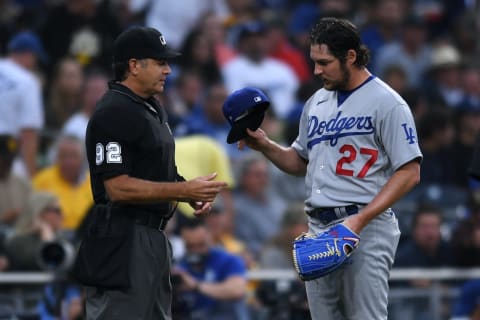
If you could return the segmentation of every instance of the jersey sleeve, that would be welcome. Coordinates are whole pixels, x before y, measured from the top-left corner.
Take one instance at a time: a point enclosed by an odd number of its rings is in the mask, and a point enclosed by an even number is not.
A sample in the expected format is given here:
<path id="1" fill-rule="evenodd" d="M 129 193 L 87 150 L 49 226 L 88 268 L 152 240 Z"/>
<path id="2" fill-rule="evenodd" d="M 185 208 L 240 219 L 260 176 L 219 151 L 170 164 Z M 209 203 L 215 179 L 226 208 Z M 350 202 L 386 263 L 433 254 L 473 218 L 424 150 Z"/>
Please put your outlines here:
<path id="1" fill-rule="evenodd" d="M 92 173 L 100 175 L 105 179 L 125 174 L 131 173 L 132 159 L 135 154 L 135 149 L 146 125 L 146 121 L 139 113 L 130 111 L 126 108 L 122 110 L 111 108 L 106 108 L 97 113 L 90 122 L 87 131 L 87 143 L 86 143 L 88 159 Z"/>
<path id="2" fill-rule="evenodd" d="M 407 104 L 399 104 L 387 111 L 385 117 L 382 118 L 379 128 L 380 128 L 380 138 L 392 165 L 394 171 L 403 165 L 413 160 L 417 159 L 422 160 L 422 155 L 418 143 L 418 138 L 413 117 Z"/>

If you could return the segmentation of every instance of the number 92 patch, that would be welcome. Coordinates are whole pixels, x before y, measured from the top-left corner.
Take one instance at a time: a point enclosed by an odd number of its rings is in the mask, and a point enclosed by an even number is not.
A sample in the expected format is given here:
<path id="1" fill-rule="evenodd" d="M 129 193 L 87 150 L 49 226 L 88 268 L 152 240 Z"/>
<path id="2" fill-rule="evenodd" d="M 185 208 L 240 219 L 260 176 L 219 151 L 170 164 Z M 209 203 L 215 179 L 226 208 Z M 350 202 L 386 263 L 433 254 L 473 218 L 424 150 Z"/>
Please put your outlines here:
<path id="1" fill-rule="evenodd" d="M 96 165 L 100 165 L 106 160 L 107 163 L 122 163 L 121 147 L 119 143 L 117 142 L 110 142 L 105 146 L 101 143 L 97 143 L 96 146 L 95 155 L 96 153 L 96 160 L 95 158 Z"/>

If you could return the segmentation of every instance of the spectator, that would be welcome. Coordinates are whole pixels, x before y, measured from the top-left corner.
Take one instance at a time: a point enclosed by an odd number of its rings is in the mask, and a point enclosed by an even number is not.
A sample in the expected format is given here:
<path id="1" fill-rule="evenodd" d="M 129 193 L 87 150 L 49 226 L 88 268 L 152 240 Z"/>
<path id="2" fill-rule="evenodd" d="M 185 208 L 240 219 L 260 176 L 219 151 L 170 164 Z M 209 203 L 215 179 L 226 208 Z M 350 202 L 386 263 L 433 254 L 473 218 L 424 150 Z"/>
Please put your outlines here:
<path id="1" fill-rule="evenodd" d="M 210 232 L 201 219 L 191 219 L 188 224 L 184 224 L 181 229 L 181 235 L 186 247 L 186 255 L 180 262 L 175 272 L 180 278 L 180 284 L 174 284 L 178 289 L 177 294 L 181 295 L 181 300 L 186 303 L 186 309 L 182 310 L 190 313 L 189 319 L 204 319 L 219 320 L 223 319 L 240 320 L 249 319 L 248 311 L 245 299 L 247 287 L 246 268 L 242 259 L 238 256 L 228 253 L 223 249 L 213 246 Z"/>
<path id="2" fill-rule="evenodd" d="M 452 253 L 447 242 L 443 240 L 441 235 L 442 213 L 439 207 L 431 204 L 420 204 L 417 208 L 412 221 L 412 225 L 409 238 L 400 244 L 395 260 L 394 267 L 405 268 L 430 268 L 447 267 L 452 265 Z M 423 300 L 416 300 L 403 308 L 402 313 L 406 319 L 417 320 L 423 320 L 430 319 Z M 415 288 L 427 288 L 432 285 L 432 281 L 427 279 L 415 278 L 404 284 Z"/>
<path id="3" fill-rule="evenodd" d="M 285 205 L 284 201 L 271 192 L 270 188 L 270 176 L 269 165 L 265 158 L 255 153 L 252 153 L 241 159 L 239 163 L 238 174 L 238 185 L 233 195 L 235 215 L 235 219 L 234 223 L 235 233 L 242 242 L 246 243 L 247 247 L 254 255 L 255 260 L 259 257 L 260 251 L 265 242 L 276 234 L 279 230 L 284 211 Z"/>
<path id="4" fill-rule="evenodd" d="M 402 92 L 400 92 L 402 98 L 406 101 L 410 108 L 414 117 L 416 123 L 418 124 L 421 119 L 429 113 L 430 106 L 427 100 L 425 92 L 420 88 L 413 88 L 409 87 Z"/>
<path id="5" fill-rule="evenodd" d="M 165 0 L 161 1 L 153 0 L 130 0 L 130 9 L 133 13 L 137 13 L 141 11 L 145 12 L 145 25 L 156 29 L 161 30 L 166 39 L 169 39 L 169 45 L 174 49 L 180 49 L 182 43 L 190 30 L 193 30 L 203 15 L 209 12 L 213 12 L 220 17 L 226 17 L 229 12 L 224 0 L 203 1 L 193 0 L 184 0 L 180 1 L 174 0 Z"/>
<path id="6" fill-rule="evenodd" d="M 67 0 L 57 4 L 50 9 L 40 26 L 41 36 L 46 48 L 50 55 L 53 62 L 59 61 L 62 58 L 69 55 L 74 57 L 82 66 L 93 65 L 97 65 L 106 69 L 110 69 L 112 47 L 114 38 L 119 34 L 121 30 L 117 19 L 111 7 L 111 1 L 81 0 Z"/>
<path id="7" fill-rule="evenodd" d="M 177 58 L 179 70 L 187 70 L 193 72 L 195 72 L 201 76 L 203 83 L 207 86 L 218 82 L 222 80 L 220 70 L 216 60 L 213 42 L 211 42 L 206 33 L 200 29 L 194 29 L 188 33 L 184 41 L 180 50 L 183 54 Z"/>
<path id="8" fill-rule="evenodd" d="M 0 59 L 0 101 L 2 101 L 0 123 L 0 134 L 12 135 L 18 139 L 20 147 L 19 157 L 14 166 L 14 171 L 26 177 L 32 177 L 37 169 L 37 157 L 39 141 L 39 130 L 43 128 L 43 111 L 42 92 L 40 82 L 35 73 L 39 59 L 45 61 L 46 54 L 38 37 L 32 32 L 25 31 L 17 34 L 11 38 L 7 46 L 8 57 Z"/>
<path id="9" fill-rule="evenodd" d="M 405 7 L 402 1 L 392 0 L 378 0 L 372 1 L 371 10 L 371 15 L 368 19 L 367 24 L 363 29 L 361 33 L 362 42 L 370 49 L 371 57 L 371 63 L 374 67 L 378 52 L 382 47 L 393 42 L 398 40 L 401 29 L 401 24 L 405 16 Z M 374 73 L 377 71 L 369 65 L 369 69 Z"/>
<path id="10" fill-rule="evenodd" d="M 85 140 L 86 128 L 91 115 L 92 115 L 97 103 L 106 91 L 108 87 L 108 77 L 102 71 L 91 71 L 86 74 L 84 83 L 82 87 L 82 92 L 80 110 L 71 116 L 65 123 L 62 130 L 62 134 L 65 135 L 73 136 L 80 140 Z"/>
<path id="11" fill-rule="evenodd" d="M 205 223 L 211 234 L 213 244 L 223 248 L 230 253 L 241 256 L 244 260 L 248 269 L 256 266 L 256 262 L 253 260 L 253 256 L 247 249 L 245 244 L 237 238 L 235 236 L 230 230 L 232 229 L 231 224 L 232 217 L 226 213 L 226 209 L 222 201 L 218 197 L 212 205 L 211 213 L 205 217 Z"/>
<path id="12" fill-rule="evenodd" d="M 447 242 L 442 239 L 441 229 L 442 223 L 442 212 L 440 208 L 432 204 L 424 203 L 426 204 L 419 204 L 413 217 L 411 230 L 409 233 L 410 237 L 405 240 L 399 247 L 395 262 L 395 267 L 423 267 L 427 268 L 448 266 L 452 265 L 452 253 Z M 416 287 L 427 287 L 431 282 L 421 279 L 411 280 L 411 284 Z"/>
<path id="13" fill-rule="evenodd" d="M 413 16 L 408 16 L 403 23 L 401 35 L 400 39 L 391 43 L 387 44 L 379 49 L 375 62 L 374 69 L 377 75 L 381 75 L 385 73 L 386 68 L 393 64 L 400 65 L 406 73 L 408 82 L 408 86 L 416 87 L 421 85 L 426 71 L 430 64 L 431 58 L 431 49 L 427 42 L 427 31 L 424 21 L 417 17 Z"/>
<path id="14" fill-rule="evenodd" d="M 385 82 L 397 92 L 405 92 L 408 88 L 408 84 L 407 75 L 404 69 L 399 65 L 392 64 L 387 67 L 384 71 L 383 75 L 380 76 Z"/>
<path id="15" fill-rule="evenodd" d="M 65 270 L 57 269 L 53 265 L 49 265 L 45 257 L 40 254 L 45 251 L 47 243 L 63 243 L 67 245 L 72 245 L 63 233 L 62 224 L 63 216 L 56 196 L 48 192 L 38 192 L 31 195 L 27 200 L 27 206 L 18 223 L 15 232 L 6 242 L 6 251 L 11 262 L 11 271 L 36 271 L 51 267 L 58 272 L 57 277 Z M 44 286 L 44 294 L 37 307 L 38 319 L 45 320 L 53 320 L 62 317 L 73 320 L 80 319 L 82 312 L 80 291 L 77 286 L 71 284 L 62 278 L 62 282 L 57 280 Z M 69 247 L 72 253 L 63 257 L 64 261 L 60 261 L 62 268 L 67 266 L 67 260 L 73 257 L 73 247 Z"/>
<path id="16" fill-rule="evenodd" d="M 187 70 L 183 70 L 177 77 L 175 80 L 174 87 L 168 93 L 169 104 L 168 108 L 169 108 L 168 112 L 173 114 L 174 117 L 184 117 L 190 114 L 201 101 L 202 96 L 204 89 L 204 84 L 201 77 L 198 73 Z"/>
<path id="17" fill-rule="evenodd" d="M 56 64 L 47 94 L 46 113 L 46 126 L 52 136 L 56 135 L 68 118 L 80 108 L 79 103 L 82 91 L 84 79 L 83 67 L 81 65 L 78 61 L 71 57 L 66 57 L 59 60 Z"/>
<path id="18" fill-rule="evenodd" d="M 480 320 L 480 280 L 475 279 L 467 281 L 461 286 L 460 290 L 460 294 L 455 303 L 453 307 L 451 320 Z"/>
<path id="19" fill-rule="evenodd" d="M 233 48 L 227 41 L 227 30 L 223 22 L 222 18 L 217 15 L 213 13 L 207 13 L 203 18 L 201 22 L 201 29 L 214 49 L 215 57 L 217 65 L 221 67 L 227 62 L 231 60 L 236 54 L 235 50 Z"/>
<path id="20" fill-rule="evenodd" d="M 305 83 L 311 80 L 312 76 L 309 63 L 306 58 L 305 54 L 291 44 L 288 38 L 285 23 L 281 18 L 270 18 L 268 22 L 267 33 L 267 38 L 270 57 L 277 59 L 289 65 L 295 73 L 300 82 L 301 83 Z"/>
<path id="21" fill-rule="evenodd" d="M 311 319 L 308 307 L 306 293 L 305 284 L 296 278 L 286 285 L 284 280 L 276 281 L 266 280 L 260 282 L 256 291 L 256 296 L 260 303 L 265 308 L 268 315 L 267 319 L 291 319 L 289 320 Z M 266 242 L 261 251 L 259 261 L 259 267 L 265 269 L 285 269 L 289 270 L 293 269 L 292 246 L 292 241 L 301 234 L 308 231 L 307 219 L 307 215 L 305 214 L 303 202 L 291 202 L 287 208 L 282 220 L 279 232 Z M 283 285 L 277 285 L 279 281 L 283 281 Z"/>
<path id="22" fill-rule="evenodd" d="M 7 234 L 12 231 L 14 225 L 20 215 L 24 210 L 25 204 L 25 199 L 27 199 L 31 193 L 32 188 L 30 181 L 13 173 L 12 168 L 13 161 L 18 151 L 18 143 L 14 137 L 6 135 L 0 135 L 0 238 L 3 238 Z"/>
<path id="23" fill-rule="evenodd" d="M 234 186 L 234 180 L 228 157 L 221 145 L 209 137 L 200 135 L 194 135 L 175 139 L 175 161 L 179 172 L 188 180 L 200 176 L 205 176 L 213 172 L 217 172 L 216 180 L 226 182 L 228 187 L 221 190 L 219 195 L 223 202 L 230 222 L 233 218 L 233 206 L 231 190 Z M 191 218 L 194 210 L 186 203 L 179 203 L 178 208 L 182 213 Z M 228 229 L 231 230 L 231 224 Z"/>
<path id="24" fill-rule="evenodd" d="M 32 183 L 35 190 L 40 191 L 49 191 L 55 194 L 59 198 L 60 206 L 64 215 L 63 227 L 72 231 L 77 228 L 90 208 L 93 204 L 93 198 L 90 189 L 90 177 L 83 169 L 85 154 L 83 143 L 75 137 L 67 136 L 63 136 L 58 139 L 56 151 L 57 151 L 55 163 L 48 167 L 41 170 L 33 179 Z"/>
<path id="25" fill-rule="evenodd" d="M 67 281 L 54 281 L 56 282 L 46 285 L 43 290 L 43 296 L 37 306 L 37 310 L 39 315 L 39 320 L 54 320 L 58 319 L 79 320 L 83 320 L 83 302 L 81 290 L 78 285 L 70 283 Z"/>
<path id="26" fill-rule="evenodd" d="M 432 53 L 431 64 L 428 71 L 429 84 L 425 89 L 428 95 L 429 100 L 434 104 L 448 107 L 453 109 L 459 107 L 464 98 L 464 94 L 461 87 L 460 69 L 461 57 L 457 49 L 449 44 L 441 44 L 434 48 Z"/>
<path id="27" fill-rule="evenodd" d="M 458 223 L 452 233 L 451 244 L 455 266 L 466 268 L 476 267 L 480 265 L 480 207 L 476 201 L 473 199 L 469 206 L 470 207 L 470 211 L 469 215 Z"/>
<path id="28" fill-rule="evenodd" d="M 6 250 L 11 262 L 11 270 L 19 271 L 20 270 L 42 270 L 44 267 L 40 260 L 40 250 L 44 244 L 62 238 L 62 227 L 63 215 L 59 203 L 58 198 L 50 192 L 34 192 L 26 201 L 26 207 L 19 220 L 16 225 L 14 234 L 6 240 Z"/>
<path id="29" fill-rule="evenodd" d="M 224 102 L 227 97 L 227 91 L 223 83 L 216 83 L 207 88 L 203 104 L 196 106 L 189 115 L 185 117 L 181 123 L 175 128 L 175 132 L 176 136 L 181 136 L 195 134 L 201 134 L 206 135 L 212 138 L 224 148 L 230 160 L 237 160 L 242 154 L 235 144 L 228 144 L 226 141 L 230 127 L 222 112 L 222 107 Z"/>
<path id="30" fill-rule="evenodd" d="M 480 68 L 471 65 L 467 65 L 463 70 L 461 74 L 461 80 L 462 88 L 464 95 L 462 102 L 459 104 L 464 108 L 480 110 Z"/>
<path id="31" fill-rule="evenodd" d="M 418 129 L 419 143 L 424 157 L 422 162 L 421 179 L 420 185 L 425 186 L 431 184 L 446 185 L 444 184 L 454 185 L 454 180 L 453 173 L 451 170 L 451 165 L 452 158 L 449 151 L 454 140 L 455 136 L 455 128 L 449 112 L 437 111 L 430 111 L 418 121 Z"/>
<path id="32" fill-rule="evenodd" d="M 292 202 L 287 208 L 282 220 L 279 232 L 266 242 L 265 246 L 261 250 L 259 262 L 259 267 L 267 269 L 293 269 L 292 250 L 292 243 L 294 239 L 304 232 L 308 232 L 307 215 L 305 214 L 303 202 Z"/>
<path id="33" fill-rule="evenodd" d="M 456 129 L 456 136 L 451 148 L 451 155 L 450 157 L 455 159 L 452 164 L 452 167 L 449 168 L 453 175 L 455 184 L 464 191 L 468 191 L 469 185 L 468 167 L 472 158 L 477 137 L 480 133 L 480 110 L 472 109 L 462 108 L 455 111 Z"/>
<path id="34" fill-rule="evenodd" d="M 260 22 L 250 22 L 239 26 L 237 41 L 237 47 L 240 54 L 222 67 L 222 71 L 225 83 L 229 93 L 247 86 L 252 86 L 257 87 L 265 92 L 272 102 L 272 107 L 275 117 L 281 119 L 285 119 L 294 105 L 295 101 L 295 94 L 299 83 L 295 74 L 288 65 L 267 56 L 268 52 L 266 37 L 266 28 L 264 24 Z"/>

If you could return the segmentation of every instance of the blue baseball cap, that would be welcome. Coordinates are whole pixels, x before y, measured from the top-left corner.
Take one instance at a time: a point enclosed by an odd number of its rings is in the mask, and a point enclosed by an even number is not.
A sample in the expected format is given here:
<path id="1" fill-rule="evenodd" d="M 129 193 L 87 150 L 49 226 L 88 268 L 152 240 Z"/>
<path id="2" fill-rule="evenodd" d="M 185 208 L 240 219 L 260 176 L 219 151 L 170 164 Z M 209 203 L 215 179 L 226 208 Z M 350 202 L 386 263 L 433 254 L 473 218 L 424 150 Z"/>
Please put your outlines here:
<path id="1" fill-rule="evenodd" d="M 233 143 L 239 141 L 247 136 L 246 129 L 255 130 L 260 126 L 264 118 L 265 112 L 270 105 L 270 100 L 262 91 L 257 88 L 251 87 L 246 87 L 230 94 L 225 101 L 222 108 L 224 116 L 230 124 L 231 128 L 227 138 L 227 143 Z"/>
<path id="2" fill-rule="evenodd" d="M 24 31 L 14 35 L 8 42 L 7 47 L 8 52 L 31 52 L 35 54 L 43 64 L 48 62 L 48 56 L 43 46 L 39 37 L 34 33 L 30 31 Z"/>

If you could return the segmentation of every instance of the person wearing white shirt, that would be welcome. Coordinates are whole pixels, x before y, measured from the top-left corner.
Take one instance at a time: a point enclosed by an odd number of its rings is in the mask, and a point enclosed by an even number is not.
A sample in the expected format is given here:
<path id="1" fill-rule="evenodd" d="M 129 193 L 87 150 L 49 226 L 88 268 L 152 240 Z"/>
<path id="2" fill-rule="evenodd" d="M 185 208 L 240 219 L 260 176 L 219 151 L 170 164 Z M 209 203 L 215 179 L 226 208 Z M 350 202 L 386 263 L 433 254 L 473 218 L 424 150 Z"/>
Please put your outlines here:
<path id="1" fill-rule="evenodd" d="M 95 71 L 86 75 L 85 81 L 83 88 L 81 110 L 80 110 L 74 114 L 67 120 L 62 129 L 63 134 L 70 136 L 74 136 L 83 142 L 85 139 L 85 135 L 88 122 L 95 109 L 96 104 L 107 90 L 108 88 L 108 78 L 104 73 Z"/>
<path id="2" fill-rule="evenodd" d="M 266 26 L 260 22 L 250 22 L 239 26 L 237 38 L 237 44 L 239 55 L 223 66 L 222 73 L 227 87 L 230 92 L 249 86 L 257 87 L 264 91 L 269 97 L 271 101 L 274 114 L 278 119 L 285 119 L 292 109 L 295 103 L 295 97 L 297 89 L 299 85 L 299 81 L 293 70 L 285 63 L 279 60 L 268 57 L 266 45 L 268 44 L 265 38 Z"/>
<path id="3" fill-rule="evenodd" d="M 158 30 L 162 30 L 162 34 L 169 39 L 169 46 L 175 49 L 180 49 L 186 35 L 192 29 L 199 23 L 200 18 L 208 12 L 212 12 L 221 17 L 227 18 L 229 11 L 225 0 L 184 0 L 180 1 L 176 0 L 129 0 L 129 8 L 133 13 L 146 12 L 145 24 Z"/>
<path id="4" fill-rule="evenodd" d="M 16 137 L 20 143 L 20 157 L 14 162 L 14 172 L 25 177 L 31 177 L 37 171 L 37 156 L 39 140 L 39 132 L 44 126 L 44 110 L 41 85 L 34 72 L 39 60 L 46 61 L 47 57 L 39 39 L 33 32 L 25 31 L 13 36 L 7 44 L 8 56 L 0 59 L 0 134 L 8 134 Z"/>

